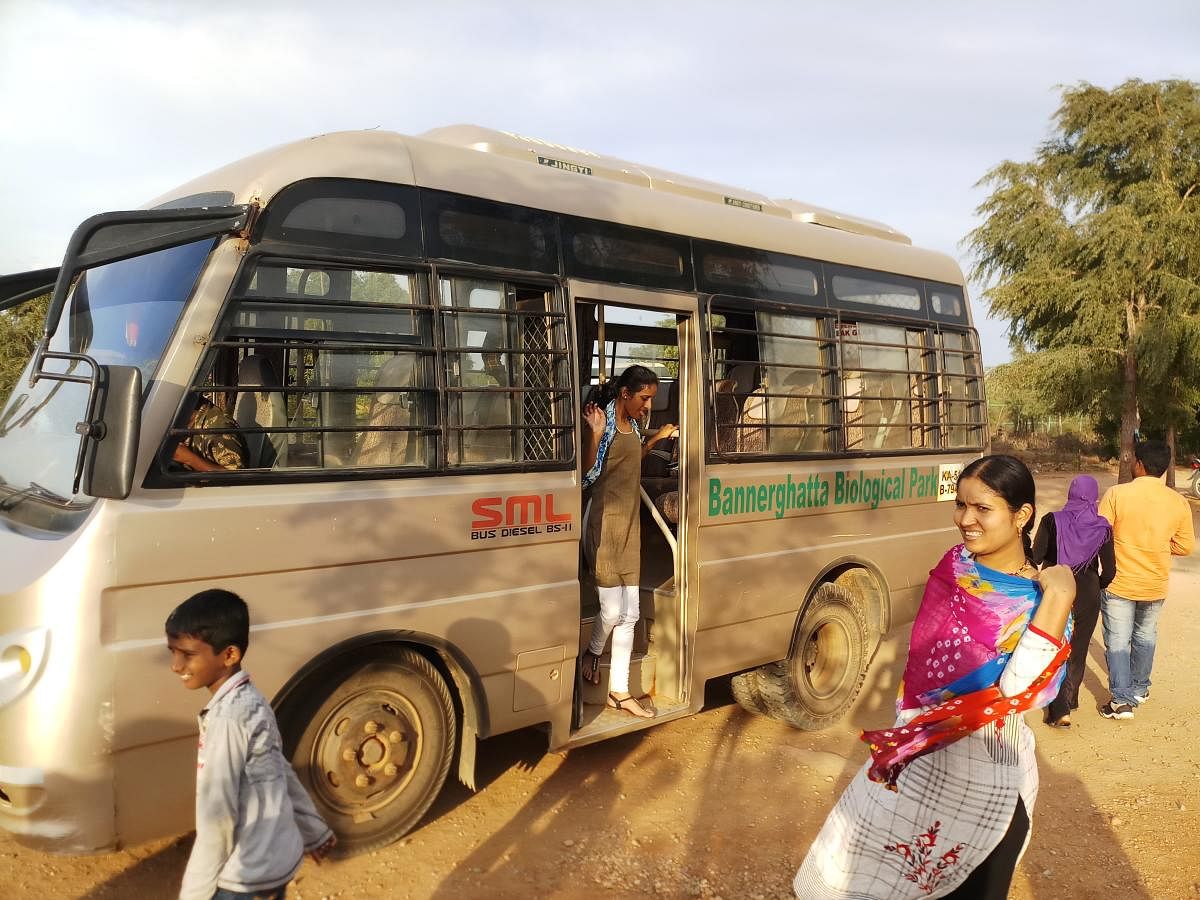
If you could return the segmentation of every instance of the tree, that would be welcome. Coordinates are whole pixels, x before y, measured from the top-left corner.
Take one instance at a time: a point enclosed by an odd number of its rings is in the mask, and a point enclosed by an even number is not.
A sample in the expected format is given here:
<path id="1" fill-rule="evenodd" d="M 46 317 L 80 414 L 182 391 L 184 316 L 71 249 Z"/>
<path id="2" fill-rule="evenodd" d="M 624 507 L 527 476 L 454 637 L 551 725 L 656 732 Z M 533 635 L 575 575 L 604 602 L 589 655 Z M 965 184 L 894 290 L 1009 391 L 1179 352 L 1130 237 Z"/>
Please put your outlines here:
<path id="1" fill-rule="evenodd" d="M 46 295 L 26 301 L 14 308 L 0 313 L 0 406 L 5 402 L 33 353 L 41 336 L 50 297 Z"/>
<path id="2" fill-rule="evenodd" d="M 974 277 L 990 285 L 986 293 L 995 311 L 1011 319 L 1013 338 L 1057 361 L 1058 382 L 1045 386 L 1048 393 L 1079 402 L 1079 385 L 1087 385 L 1093 400 L 1120 413 L 1120 480 L 1131 478 L 1133 437 L 1141 407 L 1145 425 L 1168 430 L 1194 417 L 1196 376 L 1200 363 L 1200 84 L 1175 80 L 1148 83 L 1130 79 L 1110 91 L 1085 83 L 1064 89 L 1052 136 L 1038 148 L 1031 162 L 1003 161 L 980 180 L 992 193 L 976 211 L 985 219 L 964 241 L 975 257 Z"/>

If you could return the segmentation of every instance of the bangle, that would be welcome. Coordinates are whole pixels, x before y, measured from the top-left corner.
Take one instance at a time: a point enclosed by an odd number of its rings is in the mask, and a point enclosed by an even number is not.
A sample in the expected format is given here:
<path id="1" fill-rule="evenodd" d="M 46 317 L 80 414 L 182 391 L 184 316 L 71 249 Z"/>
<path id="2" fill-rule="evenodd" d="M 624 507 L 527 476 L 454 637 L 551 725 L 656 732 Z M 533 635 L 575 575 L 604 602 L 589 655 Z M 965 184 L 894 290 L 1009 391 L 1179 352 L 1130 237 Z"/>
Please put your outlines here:
<path id="1" fill-rule="evenodd" d="M 1028 627 L 1028 630 L 1041 637 L 1053 644 L 1058 648 L 1062 648 L 1065 644 L 1065 640 L 1062 638 L 1055 638 L 1044 631 L 1035 626 L 1031 623 Z"/>

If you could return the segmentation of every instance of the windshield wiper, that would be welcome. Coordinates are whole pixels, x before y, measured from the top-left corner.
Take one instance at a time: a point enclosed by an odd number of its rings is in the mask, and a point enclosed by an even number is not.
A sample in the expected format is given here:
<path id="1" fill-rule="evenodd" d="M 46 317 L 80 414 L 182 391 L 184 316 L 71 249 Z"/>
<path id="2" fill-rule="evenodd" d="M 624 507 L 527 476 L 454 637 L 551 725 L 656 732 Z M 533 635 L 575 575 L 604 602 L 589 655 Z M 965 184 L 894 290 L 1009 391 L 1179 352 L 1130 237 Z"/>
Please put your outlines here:
<path id="1" fill-rule="evenodd" d="M 12 509 L 29 497 L 35 497 L 64 505 L 68 505 L 72 502 L 67 498 L 35 482 L 31 481 L 27 487 L 13 493 L 0 502 L 0 512 L 6 512 Z"/>

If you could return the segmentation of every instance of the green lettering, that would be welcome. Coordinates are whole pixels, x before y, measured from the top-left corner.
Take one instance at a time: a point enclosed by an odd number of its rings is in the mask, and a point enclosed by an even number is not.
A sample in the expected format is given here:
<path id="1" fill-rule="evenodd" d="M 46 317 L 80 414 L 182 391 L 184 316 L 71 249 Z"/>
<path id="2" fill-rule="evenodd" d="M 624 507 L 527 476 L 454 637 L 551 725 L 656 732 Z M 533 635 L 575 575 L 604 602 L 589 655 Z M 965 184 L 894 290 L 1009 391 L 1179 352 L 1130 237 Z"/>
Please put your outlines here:
<path id="1" fill-rule="evenodd" d="M 710 478 L 709 495 L 709 516 L 714 517 L 721 514 L 721 483 L 719 479 L 715 478 Z"/>

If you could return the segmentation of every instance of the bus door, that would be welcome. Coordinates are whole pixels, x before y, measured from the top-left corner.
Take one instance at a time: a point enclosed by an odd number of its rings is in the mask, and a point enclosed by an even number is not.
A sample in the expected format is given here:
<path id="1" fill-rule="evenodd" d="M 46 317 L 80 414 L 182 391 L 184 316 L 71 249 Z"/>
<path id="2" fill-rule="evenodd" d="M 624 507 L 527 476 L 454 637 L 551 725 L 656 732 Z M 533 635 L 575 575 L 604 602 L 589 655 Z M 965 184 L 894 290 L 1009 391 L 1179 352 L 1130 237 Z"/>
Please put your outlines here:
<path id="1" fill-rule="evenodd" d="M 594 284 L 577 284 L 572 291 L 579 370 L 580 428 L 586 427 L 581 411 L 593 389 L 635 364 L 646 366 L 658 375 L 658 389 L 649 414 L 640 425 L 647 439 L 665 425 L 679 425 L 679 437 L 659 441 L 642 459 L 640 523 L 640 618 L 636 628 L 629 690 L 657 712 L 654 719 L 640 719 L 607 706 L 611 638 L 604 648 L 599 685 L 577 679 L 571 744 L 578 745 L 689 712 L 690 635 L 694 633 L 693 604 L 689 603 L 687 568 L 699 514 L 688 501 L 687 484 L 696 477 L 701 439 L 695 298 Z M 599 608 L 593 560 L 589 558 L 590 492 L 584 491 L 580 551 L 580 608 L 579 659 L 588 645 Z M 584 442 L 580 432 L 581 467 Z"/>

